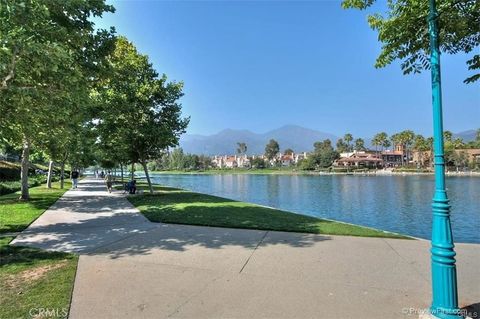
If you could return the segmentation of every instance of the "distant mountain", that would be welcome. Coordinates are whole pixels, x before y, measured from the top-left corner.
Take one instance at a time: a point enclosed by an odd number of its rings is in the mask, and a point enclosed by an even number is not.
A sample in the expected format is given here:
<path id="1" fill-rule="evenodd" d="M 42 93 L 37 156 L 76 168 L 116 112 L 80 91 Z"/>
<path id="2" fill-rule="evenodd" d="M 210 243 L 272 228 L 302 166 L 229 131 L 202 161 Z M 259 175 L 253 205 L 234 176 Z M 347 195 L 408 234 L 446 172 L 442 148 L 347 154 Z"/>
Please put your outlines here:
<path id="1" fill-rule="evenodd" d="M 187 153 L 214 155 L 236 154 L 237 142 L 245 142 L 247 145 L 247 154 L 251 155 L 256 154 L 263 154 L 266 145 L 270 139 L 274 139 L 279 143 L 281 151 L 290 148 L 297 152 L 309 151 L 313 150 L 313 142 L 330 139 L 334 146 L 339 137 L 332 134 L 314 130 L 295 125 L 286 125 L 276 129 L 263 133 L 255 133 L 248 130 L 243 130 L 225 129 L 216 134 L 210 135 L 184 134 L 180 140 L 180 147 Z M 454 138 L 461 138 L 465 142 L 474 141 L 477 130 L 469 130 L 453 134 Z M 366 148 L 374 149 L 371 143 L 372 138 L 364 138 Z"/>
<path id="2" fill-rule="evenodd" d="M 183 136 L 180 141 L 180 146 L 185 152 L 189 153 L 211 155 L 235 154 L 238 142 L 245 142 L 247 145 L 247 152 L 249 155 L 254 154 L 263 154 L 266 145 L 270 139 L 274 139 L 279 143 L 281 151 L 290 148 L 297 152 L 309 151 L 313 149 L 313 142 L 331 139 L 334 144 L 338 138 L 335 135 L 306 128 L 294 125 L 287 125 L 277 129 L 258 134 L 247 130 L 240 130 L 226 129 L 216 134 L 207 136 L 201 135 L 191 135 L 187 134 Z"/>
<path id="3" fill-rule="evenodd" d="M 453 134 L 453 138 L 460 138 L 465 142 L 467 142 L 474 141 L 476 136 L 476 130 L 466 130 L 468 131 L 458 132 L 460 133 Z"/>

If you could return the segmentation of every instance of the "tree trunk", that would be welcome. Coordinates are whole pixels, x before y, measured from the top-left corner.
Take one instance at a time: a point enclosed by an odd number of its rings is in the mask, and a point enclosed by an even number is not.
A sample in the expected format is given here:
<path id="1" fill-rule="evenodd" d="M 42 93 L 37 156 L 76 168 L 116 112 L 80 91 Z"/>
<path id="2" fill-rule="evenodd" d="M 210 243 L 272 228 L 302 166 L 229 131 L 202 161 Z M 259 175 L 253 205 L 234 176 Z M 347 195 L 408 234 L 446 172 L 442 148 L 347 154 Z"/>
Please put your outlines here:
<path id="1" fill-rule="evenodd" d="M 28 174 L 29 168 L 29 167 L 30 145 L 27 139 L 24 139 L 23 146 L 21 165 L 21 194 L 20 199 L 24 200 L 28 200 L 29 198 Z"/>
<path id="2" fill-rule="evenodd" d="M 149 175 L 147 166 L 146 161 L 142 161 L 142 163 L 141 163 L 144 169 L 145 174 L 149 188 L 151 194 L 153 194 L 154 193 L 152 183 L 151 185 L 151 181 Z"/>
<path id="3" fill-rule="evenodd" d="M 123 185 L 124 182 L 124 176 L 123 165 L 121 162 L 120 166 L 121 170 L 121 181 Z"/>
<path id="4" fill-rule="evenodd" d="M 136 162 L 132 162 L 131 175 L 131 180 L 134 180 L 135 163 Z"/>
<path id="5" fill-rule="evenodd" d="M 63 189 L 64 187 L 64 176 L 65 162 L 62 162 L 61 164 L 60 181 L 60 188 Z"/>
<path id="6" fill-rule="evenodd" d="M 46 187 L 48 188 L 52 188 L 52 183 L 53 167 L 53 161 L 50 161 L 49 163 L 47 179 Z"/>

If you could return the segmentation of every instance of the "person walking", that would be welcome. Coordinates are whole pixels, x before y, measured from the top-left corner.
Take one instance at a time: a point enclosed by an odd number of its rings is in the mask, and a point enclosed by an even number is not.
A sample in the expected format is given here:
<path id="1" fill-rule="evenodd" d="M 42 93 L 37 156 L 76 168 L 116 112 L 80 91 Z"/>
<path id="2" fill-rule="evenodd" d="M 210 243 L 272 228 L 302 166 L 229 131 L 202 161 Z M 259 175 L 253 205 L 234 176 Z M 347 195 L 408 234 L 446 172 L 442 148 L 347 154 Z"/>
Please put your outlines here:
<path id="1" fill-rule="evenodd" d="M 111 193 L 113 184 L 113 176 L 110 171 L 108 171 L 105 177 L 105 181 L 107 188 L 108 192 Z"/>
<path id="2" fill-rule="evenodd" d="M 75 171 L 72 171 L 71 175 L 72 183 L 72 189 L 76 189 L 78 187 L 78 183 L 79 173 L 77 170 L 73 170 Z"/>

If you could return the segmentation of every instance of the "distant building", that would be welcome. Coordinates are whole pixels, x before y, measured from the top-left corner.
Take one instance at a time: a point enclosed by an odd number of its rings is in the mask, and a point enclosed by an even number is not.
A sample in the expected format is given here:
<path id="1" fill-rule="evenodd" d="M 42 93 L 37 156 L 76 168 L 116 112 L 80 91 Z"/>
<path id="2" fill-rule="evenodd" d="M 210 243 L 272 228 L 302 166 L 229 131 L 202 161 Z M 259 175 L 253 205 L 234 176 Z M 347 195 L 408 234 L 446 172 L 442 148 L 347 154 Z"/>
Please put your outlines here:
<path id="1" fill-rule="evenodd" d="M 385 150 L 381 152 L 381 159 L 383 160 L 385 168 L 386 167 L 396 167 L 402 165 L 403 160 L 405 155 L 403 151 L 397 150 Z"/>
<path id="2" fill-rule="evenodd" d="M 412 162 L 418 165 L 423 165 L 424 167 L 433 166 L 432 160 L 433 162 L 433 155 L 431 151 L 422 151 L 422 152 L 413 150 L 412 153 Z M 475 165 L 480 166 L 480 149 L 457 149 L 453 150 L 458 154 L 464 154 L 467 161 L 470 165 Z"/>
<path id="3" fill-rule="evenodd" d="M 250 158 L 246 155 L 225 155 L 221 156 L 217 155 L 212 157 L 212 165 L 217 168 L 252 168 L 251 161 L 256 158 L 260 158 L 267 162 L 271 165 L 274 166 L 279 164 L 284 167 L 292 166 L 297 164 L 303 159 L 307 158 L 307 152 L 296 154 L 297 153 L 288 154 L 284 154 L 278 153 L 272 160 L 268 160 L 265 155 L 253 156 Z"/>
<path id="4" fill-rule="evenodd" d="M 474 149 L 456 149 L 455 152 L 460 153 L 465 153 L 466 157 L 467 157 L 468 163 L 475 164 L 480 166 L 480 149 L 478 148 Z"/>
<path id="5" fill-rule="evenodd" d="M 293 165 L 295 163 L 295 159 L 293 154 L 285 154 L 280 156 L 280 162 L 282 166 L 287 167 Z"/>
<path id="6" fill-rule="evenodd" d="M 239 155 L 241 156 L 233 155 L 225 155 L 223 156 L 214 156 L 212 159 L 212 164 L 217 168 L 238 168 L 236 167 L 245 168 L 250 168 L 251 166 L 250 159 L 245 155 Z"/>
<path id="7" fill-rule="evenodd" d="M 334 166 L 347 167 L 358 167 L 375 168 L 379 168 L 384 166 L 383 160 L 377 156 L 375 152 L 363 151 L 352 151 L 354 152 L 342 153 L 340 158 L 333 163 Z"/>

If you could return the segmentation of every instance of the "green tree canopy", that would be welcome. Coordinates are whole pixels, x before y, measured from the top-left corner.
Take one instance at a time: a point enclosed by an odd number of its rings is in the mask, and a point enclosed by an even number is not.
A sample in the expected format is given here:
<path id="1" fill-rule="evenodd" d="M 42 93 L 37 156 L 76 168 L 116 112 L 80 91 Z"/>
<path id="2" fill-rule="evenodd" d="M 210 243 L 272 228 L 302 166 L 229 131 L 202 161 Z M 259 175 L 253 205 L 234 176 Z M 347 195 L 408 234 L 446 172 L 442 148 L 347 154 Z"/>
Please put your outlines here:
<path id="1" fill-rule="evenodd" d="M 364 140 L 361 138 L 356 138 L 354 142 L 354 149 L 357 151 L 365 151 L 366 149 Z"/>
<path id="2" fill-rule="evenodd" d="M 93 16 L 101 16 L 103 12 L 113 11 L 113 7 L 106 5 L 104 0 L 53 1 L 45 0 L 0 0 L 0 112 L 0 129 L 2 137 L 8 139 L 10 144 L 22 145 L 22 199 L 28 199 L 28 172 L 30 148 L 34 146 L 43 147 L 55 122 L 61 126 L 70 120 L 70 116 L 75 108 L 84 105 L 88 97 L 88 88 L 102 64 L 103 56 L 108 52 L 112 36 L 111 32 L 103 30 L 95 31 L 93 22 L 88 19 Z"/>
<path id="3" fill-rule="evenodd" d="M 183 118 L 181 112 L 181 105 L 178 101 L 183 94 L 183 83 L 168 82 L 165 75 L 160 77 L 149 61 L 147 56 L 139 53 L 131 42 L 123 37 L 119 37 L 116 42 L 114 51 L 108 58 L 111 69 L 111 76 L 104 81 L 98 91 L 98 95 L 103 102 L 99 112 L 99 117 L 97 127 L 101 135 L 100 140 L 102 144 L 112 142 L 111 137 L 115 137 L 114 145 L 126 152 L 131 163 L 139 163 L 143 166 L 150 188 L 150 192 L 153 192 L 146 162 L 161 156 L 166 149 L 177 145 L 180 136 L 185 130 L 189 122 L 189 118 Z"/>
<path id="4" fill-rule="evenodd" d="M 378 32 L 378 38 L 382 45 L 382 50 L 375 63 L 375 67 L 379 68 L 387 66 L 396 60 L 401 60 L 401 67 L 404 74 L 417 73 L 430 68 L 429 56 L 430 52 L 430 45 L 427 19 L 429 15 L 429 1 L 417 0 L 392 0 L 387 2 L 389 10 L 385 13 L 374 13 L 368 15 L 368 22 L 371 28 Z M 455 54 L 462 52 L 470 55 L 466 63 L 473 74 L 464 80 L 465 84 L 480 80 L 480 55 L 478 49 L 480 42 L 480 2 L 476 0 L 437 0 L 438 16 L 440 29 L 439 37 L 440 51 L 450 54 Z M 356 8 L 362 10 L 369 8 L 374 4 L 376 0 L 344 0 L 342 4 L 343 8 Z"/>
<path id="5" fill-rule="evenodd" d="M 238 142 L 237 145 L 238 146 L 237 149 L 237 153 L 240 154 L 245 154 L 247 151 L 247 144 L 243 142 Z"/>
<path id="6" fill-rule="evenodd" d="M 280 151 L 280 147 L 277 141 L 273 139 L 271 139 L 267 144 L 265 148 L 265 156 L 270 160 L 274 159 L 279 152 Z"/>

